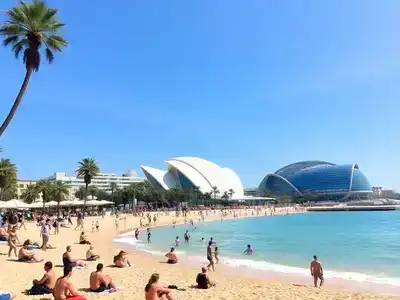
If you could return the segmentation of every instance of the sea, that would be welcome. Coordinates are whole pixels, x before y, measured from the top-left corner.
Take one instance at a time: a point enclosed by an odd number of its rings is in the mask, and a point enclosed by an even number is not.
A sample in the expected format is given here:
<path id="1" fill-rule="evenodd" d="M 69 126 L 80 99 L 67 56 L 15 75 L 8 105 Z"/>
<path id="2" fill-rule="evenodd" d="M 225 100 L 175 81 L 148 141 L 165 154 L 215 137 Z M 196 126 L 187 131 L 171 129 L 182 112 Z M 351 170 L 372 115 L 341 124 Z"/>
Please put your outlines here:
<path id="1" fill-rule="evenodd" d="M 133 232 L 126 233 L 115 238 L 114 242 L 121 244 L 122 248 L 139 250 L 156 256 L 165 254 L 174 245 L 177 235 L 181 241 L 180 246 L 176 247 L 177 254 L 189 262 L 196 262 L 201 265 L 206 263 L 206 251 L 207 243 L 212 237 L 216 240 L 220 255 L 220 263 L 238 270 L 256 271 L 260 274 L 278 274 L 301 278 L 310 278 L 309 264 L 315 254 L 323 264 L 325 280 L 339 279 L 367 286 L 373 284 L 374 286 L 391 287 L 390 294 L 400 294 L 400 211 L 383 211 L 379 212 L 319 212 L 243 218 L 218 221 L 195 223 L 193 228 L 190 224 L 152 228 L 152 244 L 147 244 L 146 229 L 141 230 L 140 239 L 135 241 Z M 190 243 L 184 243 L 184 234 L 187 229 L 191 233 Z M 246 255 L 244 251 L 249 243 L 254 250 L 253 255 Z M 202 237 L 206 242 L 201 242 Z"/>

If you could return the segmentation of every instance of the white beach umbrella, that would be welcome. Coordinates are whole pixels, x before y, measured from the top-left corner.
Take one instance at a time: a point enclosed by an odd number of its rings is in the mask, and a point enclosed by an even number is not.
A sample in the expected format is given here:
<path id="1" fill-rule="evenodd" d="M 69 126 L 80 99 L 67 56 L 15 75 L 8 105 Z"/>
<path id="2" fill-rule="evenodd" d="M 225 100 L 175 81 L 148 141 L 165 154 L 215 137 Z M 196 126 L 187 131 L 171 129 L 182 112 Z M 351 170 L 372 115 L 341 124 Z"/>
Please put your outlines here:
<path id="1" fill-rule="evenodd" d="M 113 204 L 115 203 L 110 201 L 104 200 L 102 200 L 98 202 L 100 202 L 99 206 L 100 205 L 106 205 Z"/>
<path id="2" fill-rule="evenodd" d="M 41 208 L 43 207 L 43 203 L 41 202 L 34 202 L 36 203 L 31 203 L 29 206 L 29 208 Z"/>
<path id="3" fill-rule="evenodd" d="M 28 208 L 30 207 L 29 204 L 25 203 L 22 201 L 16 199 L 12 199 L 12 200 L 7 201 L 0 205 L 0 208 L 17 209 Z"/>
<path id="4" fill-rule="evenodd" d="M 49 201 L 51 202 L 46 202 L 46 204 L 45 204 L 47 207 L 56 206 L 58 205 L 58 202 L 54 201 Z M 62 203 L 61 201 L 60 204 Z"/>
<path id="5" fill-rule="evenodd" d="M 101 201 L 94 200 L 90 200 L 86 202 L 86 205 L 91 206 L 96 206 L 101 205 Z"/>

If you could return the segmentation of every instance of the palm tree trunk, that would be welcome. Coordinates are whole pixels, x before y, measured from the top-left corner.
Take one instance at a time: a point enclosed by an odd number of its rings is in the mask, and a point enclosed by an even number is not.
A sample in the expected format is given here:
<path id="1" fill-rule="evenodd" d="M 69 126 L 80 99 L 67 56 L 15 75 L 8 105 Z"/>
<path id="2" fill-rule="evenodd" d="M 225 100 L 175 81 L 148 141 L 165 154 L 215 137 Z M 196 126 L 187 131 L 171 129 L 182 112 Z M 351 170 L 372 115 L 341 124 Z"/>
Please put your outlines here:
<path id="1" fill-rule="evenodd" d="M 9 113 L 0 128 L 0 135 L 1 137 L 3 133 L 11 121 L 19 105 L 28 86 L 31 75 L 34 69 L 30 67 L 27 71 L 22 85 L 15 101 Z"/>
<path id="2" fill-rule="evenodd" d="M 85 217 L 86 211 L 86 204 L 87 198 L 88 184 L 85 184 L 85 193 L 84 204 L 83 213 L 83 217 Z"/>
<path id="3" fill-rule="evenodd" d="M 113 203 L 114 201 L 114 191 L 112 188 L 111 194 L 112 198 L 111 199 Z"/>

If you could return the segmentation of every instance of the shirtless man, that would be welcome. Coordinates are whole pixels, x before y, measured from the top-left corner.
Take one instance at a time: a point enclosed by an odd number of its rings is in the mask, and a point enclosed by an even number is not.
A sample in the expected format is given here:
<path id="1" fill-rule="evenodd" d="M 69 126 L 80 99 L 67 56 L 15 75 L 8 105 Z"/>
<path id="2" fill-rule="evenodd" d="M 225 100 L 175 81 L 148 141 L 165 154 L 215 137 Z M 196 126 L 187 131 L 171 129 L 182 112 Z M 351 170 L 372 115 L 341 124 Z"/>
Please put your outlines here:
<path id="1" fill-rule="evenodd" d="M 18 252 L 18 261 L 31 262 L 38 262 L 43 261 L 43 259 L 38 257 L 37 256 L 36 254 L 28 250 L 29 243 L 25 242 Z"/>
<path id="2" fill-rule="evenodd" d="M 44 273 L 43 277 L 39 280 L 33 280 L 33 286 L 28 292 L 29 295 L 33 295 L 50 294 L 52 293 L 56 280 L 56 275 L 53 269 L 52 270 L 53 266 L 52 262 L 49 261 L 44 264 L 45 275 Z"/>
<path id="3" fill-rule="evenodd" d="M 167 261 L 168 264 L 175 264 L 179 261 L 178 260 L 176 253 L 174 252 L 175 250 L 176 249 L 172 247 L 169 252 L 164 256 L 167 257 L 168 260 Z"/>
<path id="4" fill-rule="evenodd" d="M 53 295 L 55 300 L 67 300 L 65 299 L 74 300 L 85 300 L 86 298 L 82 295 L 76 291 L 72 284 L 69 280 L 72 274 L 72 267 L 68 266 L 63 269 L 64 276 L 58 278 L 55 284 L 53 291 Z"/>
<path id="5" fill-rule="evenodd" d="M 63 253 L 62 258 L 64 267 L 69 266 L 73 267 L 71 268 L 78 266 L 82 267 L 86 267 L 87 265 L 87 264 L 80 260 L 71 257 L 71 253 L 72 249 L 71 246 L 67 246 L 66 248 L 66 252 Z"/>
<path id="6" fill-rule="evenodd" d="M 318 281 L 319 278 L 320 280 L 320 287 L 323 285 L 324 281 L 323 274 L 323 270 L 322 265 L 318 260 L 317 256 L 315 255 L 313 256 L 313 260 L 310 264 L 310 268 L 311 276 L 313 276 L 314 280 L 314 286 L 317 287 Z"/>
<path id="7" fill-rule="evenodd" d="M 112 279 L 110 276 L 103 274 L 103 264 L 99 263 L 96 268 L 96 271 L 92 272 L 90 276 L 90 291 L 96 293 L 100 293 L 105 291 L 111 289 L 115 291 L 116 287 L 114 283 L 113 284 Z"/>

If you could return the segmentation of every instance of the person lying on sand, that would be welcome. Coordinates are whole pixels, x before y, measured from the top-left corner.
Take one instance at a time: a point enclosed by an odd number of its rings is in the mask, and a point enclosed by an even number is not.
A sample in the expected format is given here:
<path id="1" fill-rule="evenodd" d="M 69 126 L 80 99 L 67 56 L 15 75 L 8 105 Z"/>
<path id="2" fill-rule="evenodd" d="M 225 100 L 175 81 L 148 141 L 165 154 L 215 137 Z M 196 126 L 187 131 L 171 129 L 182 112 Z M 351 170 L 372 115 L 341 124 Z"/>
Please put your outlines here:
<path id="1" fill-rule="evenodd" d="M 62 277 L 58 278 L 55 284 L 53 291 L 53 295 L 55 300 L 67 300 L 65 299 L 74 300 L 85 300 L 86 298 L 78 292 L 75 289 L 72 284 L 69 280 L 72 274 L 72 267 L 70 266 L 66 266 L 68 267 L 64 267 L 63 272 L 64 275 Z"/>
<path id="2" fill-rule="evenodd" d="M 202 289 L 207 289 L 213 287 L 211 286 L 215 286 L 215 283 L 211 281 L 207 273 L 207 268 L 203 267 L 202 268 L 202 272 L 198 274 L 196 278 L 197 288 Z"/>
<path id="3" fill-rule="evenodd" d="M 39 262 L 43 261 L 43 259 L 38 257 L 36 254 L 28 250 L 28 248 L 29 244 L 25 241 L 25 242 L 21 248 L 20 249 L 18 255 L 18 261 L 25 262 Z"/>
<path id="4" fill-rule="evenodd" d="M 120 251 L 119 254 L 114 257 L 113 262 L 116 267 L 124 268 L 125 267 L 131 267 L 131 265 L 129 261 L 126 257 L 126 255 L 127 253 L 123 251 Z"/>
<path id="5" fill-rule="evenodd" d="M 69 266 L 73 268 L 77 266 L 85 267 L 88 265 L 82 261 L 78 259 L 72 258 L 71 255 L 72 249 L 70 245 L 66 247 L 66 251 L 67 252 L 63 253 L 62 258 L 64 267 L 65 267 Z"/>
<path id="6" fill-rule="evenodd" d="M 96 268 L 96 271 L 92 272 L 90 276 L 90 291 L 96 293 L 100 293 L 110 289 L 114 291 L 116 290 L 116 285 L 112 282 L 112 278 L 108 275 L 103 274 L 103 264 L 99 263 Z"/>
<path id="7" fill-rule="evenodd" d="M 171 290 L 166 287 L 165 285 L 159 284 L 159 274 L 157 273 L 153 273 L 155 274 L 152 274 L 146 286 L 145 287 L 145 300 L 154 300 L 165 299 L 172 300 L 173 298 L 171 294 Z"/>
<path id="8" fill-rule="evenodd" d="M 165 254 L 165 258 L 166 256 L 168 260 L 167 261 L 168 264 L 175 264 L 179 261 L 178 260 L 177 256 L 175 252 L 175 248 L 173 246 L 167 254 Z"/>
<path id="9" fill-rule="evenodd" d="M 82 232 L 79 238 L 79 244 L 89 244 L 89 245 L 91 244 L 90 241 L 89 242 L 84 232 Z"/>
<path id="10" fill-rule="evenodd" d="M 86 259 L 89 261 L 95 261 L 101 257 L 98 255 L 93 251 L 94 247 L 91 245 L 87 251 L 86 254 Z"/>
<path id="11" fill-rule="evenodd" d="M 35 279 L 34 281 L 33 279 L 33 285 L 31 289 L 27 291 L 27 294 L 32 295 L 37 295 L 50 294 L 54 291 L 53 290 L 56 280 L 56 275 L 53 269 L 53 263 L 49 261 L 44 264 L 45 275 L 44 273 L 43 277 L 39 280 Z"/>

